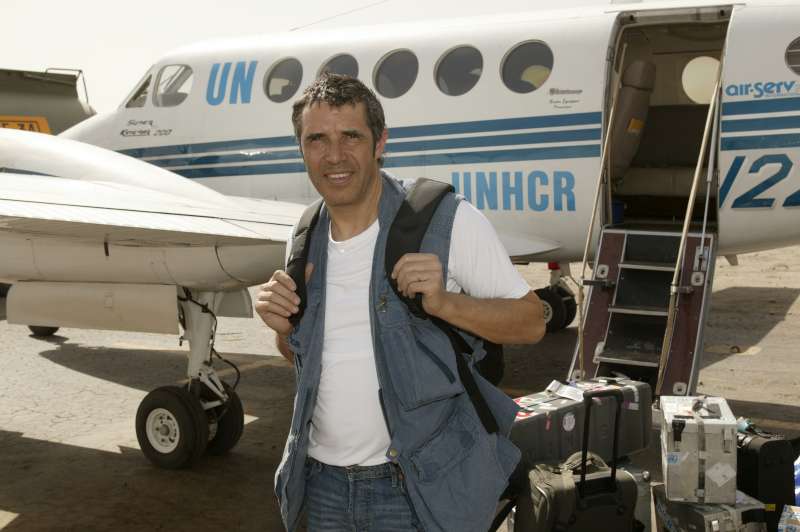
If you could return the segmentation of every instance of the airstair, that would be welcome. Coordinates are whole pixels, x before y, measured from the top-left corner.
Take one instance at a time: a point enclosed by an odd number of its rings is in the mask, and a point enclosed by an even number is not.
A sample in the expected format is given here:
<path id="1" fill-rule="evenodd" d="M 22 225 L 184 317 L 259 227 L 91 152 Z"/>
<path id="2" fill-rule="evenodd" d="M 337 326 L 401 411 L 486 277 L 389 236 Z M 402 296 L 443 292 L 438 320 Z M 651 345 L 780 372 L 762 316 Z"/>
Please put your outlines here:
<path id="1" fill-rule="evenodd" d="M 649 221 L 611 223 L 612 201 L 609 174 L 609 134 L 613 127 L 616 103 L 612 106 L 604 142 L 593 213 L 589 225 L 578 292 L 579 322 L 578 340 L 568 379 L 582 379 L 600 376 L 625 376 L 650 383 L 656 395 L 689 395 L 695 392 L 703 348 L 704 329 L 710 305 L 717 236 L 708 222 L 714 175 L 716 149 L 707 150 L 716 144 L 719 86 L 718 80 L 710 103 L 702 140 L 682 223 Z M 694 219 L 695 205 L 701 185 L 705 185 L 705 210 Z M 590 277 L 586 276 L 592 239 L 599 233 Z M 599 231 L 595 231 L 597 220 L 603 212 L 606 220 Z M 604 197 L 605 209 L 599 207 Z"/>
<path id="2" fill-rule="evenodd" d="M 624 375 L 649 383 L 656 390 L 661 372 L 661 393 L 669 395 L 686 395 L 694 392 L 703 350 L 703 332 L 709 308 L 714 268 L 716 238 L 713 233 L 688 232 L 681 264 L 677 264 L 682 235 L 679 228 L 623 226 L 612 225 L 603 229 L 591 279 L 583 281 L 589 288 L 585 312 L 582 344 L 575 353 L 578 358 L 582 349 L 584 374 L 588 376 L 603 376 Z M 678 269 L 674 315 L 670 320 L 671 288 L 677 265 Z M 580 371 L 579 362 L 573 362 L 572 371 Z"/>

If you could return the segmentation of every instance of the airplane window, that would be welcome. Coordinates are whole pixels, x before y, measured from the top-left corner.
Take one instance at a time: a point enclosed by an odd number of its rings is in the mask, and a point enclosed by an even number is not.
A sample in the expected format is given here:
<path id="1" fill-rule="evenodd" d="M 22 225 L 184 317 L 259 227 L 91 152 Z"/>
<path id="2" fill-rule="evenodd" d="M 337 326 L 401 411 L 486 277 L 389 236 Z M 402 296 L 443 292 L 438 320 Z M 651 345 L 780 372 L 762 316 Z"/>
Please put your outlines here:
<path id="1" fill-rule="evenodd" d="M 157 107 L 170 107 L 177 106 L 185 100 L 191 90 L 193 79 L 193 71 L 188 65 L 169 65 L 162 68 L 158 75 L 157 87 L 154 102 Z"/>
<path id="2" fill-rule="evenodd" d="M 408 50 L 398 50 L 386 55 L 378 64 L 375 70 L 374 77 L 374 84 L 378 92 L 383 96 L 389 98 L 395 98 L 401 96 L 407 92 L 415 82 L 418 73 L 419 65 L 418 60 L 414 54 Z"/>
<path id="3" fill-rule="evenodd" d="M 341 54 L 332 58 L 320 69 L 319 74 L 327 72 L 346 75 L 355 78 L 358 76 L 358 64 L 355 58 L 348 54 Z"/>
<path id="4" fill-rule="evenodd" d="M 526 93 L 533 92 L 544 84 L 549 77 L 553 67 L 553 53 L 545 43 L 538 41 L 530 41 L 519 44 L 506 55 L 502 65 L 502 76 L 504 84 L 511 90 L 518 93 Z"/>
<path id="5" fill-rule="evenodd" d="M 475 48 L 471 46 L 461 46 L 450 51 L 441 58 L 435 69 L 435 77 L 437 85 L 441 91 L 448 95 L 455 96 L 464 94 L 474 87 L 482 73 L 483 62 L 481 53 Z"/>
<path id="6" fill-rule="evenodd" d="M 800 38 L 796 38 L 787 48 L 785 58 L 787 66 L 796 74 L 800 75 Z"/>
<path id="7" fill-rule="evenodd" d="M 267 75 L 264 85 L 265 92 L 269 99 L 277 103 L 285 102 L 295 94 L 299 88 L 302 77 L 302 65 L 297 59 L 291 58 L 287 58 L 280 61 L 271 68 Z"/>
<path id="8" fill-rule="evenodd" d="M 152 76 L 148 75 L 144 81 L 140 85 L 125 105 L 126 108 L 139 108 L 145 105 L 149 92 L 149 88 Z"/>
<path id="9" fill-rule="evenodd" d="M 715 58 L 707 56 L 700 56 L 692 59 L 686 64 L 683 70 L 681 78 L 683 88 L 685 93 L 692 102 L 699 104 L 709 104 L 718 76 L 718 70 L 720 61 Z"/>

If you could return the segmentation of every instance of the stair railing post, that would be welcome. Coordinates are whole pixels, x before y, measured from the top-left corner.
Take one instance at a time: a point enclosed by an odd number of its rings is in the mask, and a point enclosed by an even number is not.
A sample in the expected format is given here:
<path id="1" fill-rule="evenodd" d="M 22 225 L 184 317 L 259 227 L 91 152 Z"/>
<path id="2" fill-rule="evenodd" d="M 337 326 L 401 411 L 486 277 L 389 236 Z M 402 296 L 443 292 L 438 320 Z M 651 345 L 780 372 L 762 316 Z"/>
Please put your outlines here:
<path id="1" fill-rule="evenodd" d="M 680 277 L 687 239 L 702 168 L 714 119 L 717 109 L 719 96 L 721 76 L 721 69 L 719 69 L 707 117 L 699 155 L 695 171 L 691 190 L 687 206 L 675 268 L 670 288 L 670 296 L 665 333 L 659 360 L 658 377 L 655 392 L 655 396 L 661 396 L 672 340 Z"/>
<path id="2" fill-rule="evenodd" d="M 584 286 L 588 261 L 588 256 L 595 224 L 599 209 L 599 202 L 605 180 L 607 161 L 609 151 L 611 132 L 614 123 L 619 87 L 617 85 L 615 92 L 604 139 L 601 155 L 600 167 L 590 220 L 583 256 L 581 273 L 577 296 L 578 318 L 578 350 L 581 379 L 585 379 L 584 346 L 584 301 L 585 297 Z"/>

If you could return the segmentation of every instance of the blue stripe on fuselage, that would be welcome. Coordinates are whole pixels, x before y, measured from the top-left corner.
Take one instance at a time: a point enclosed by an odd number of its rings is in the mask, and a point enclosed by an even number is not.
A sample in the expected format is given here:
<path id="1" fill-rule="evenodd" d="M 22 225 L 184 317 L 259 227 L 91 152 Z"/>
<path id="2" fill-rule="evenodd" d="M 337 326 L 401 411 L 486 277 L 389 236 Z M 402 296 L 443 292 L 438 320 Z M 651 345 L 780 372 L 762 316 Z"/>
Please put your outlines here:
<path id="1" fill-rule="evenodd" d="M 474 133 L 587 125 L 597 125 L 601 123 L 602 116 L 600 112 L 591 112 L 548 116 L 510 118 L 502 119 L 396 127 L 390 128 L 389 135 L 391 139 Z M 173 155 L 183 155 L 240 150 L 248 150 L 268 148 L 296 147 L 296 140 L 291 136 L 247 139 L 137 148 L 120 150 L 119 153 L 139 158 Z"/>

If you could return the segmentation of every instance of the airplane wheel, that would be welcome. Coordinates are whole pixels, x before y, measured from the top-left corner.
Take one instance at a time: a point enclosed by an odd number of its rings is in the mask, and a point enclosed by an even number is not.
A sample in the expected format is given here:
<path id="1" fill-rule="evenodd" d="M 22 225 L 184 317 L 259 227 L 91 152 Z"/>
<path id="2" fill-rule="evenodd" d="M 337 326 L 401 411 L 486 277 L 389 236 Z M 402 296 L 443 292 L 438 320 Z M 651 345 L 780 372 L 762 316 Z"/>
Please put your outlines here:
<path id="1" fill-rule="evenodd" d="M 142 452 L 154 465 L 167 469 L 178 469 L 190 466 L 203 454 L 208 442 L 208 421 L 200 400 L 183 387 L 173 386 L 164 386 L 151 391 L 142 401 L 136 414 L 136 433 Z"/>
<path id="2" fill-rule="evenodd" d="M 575 319 L 577 312 L 577 304 L 575 296 L 561 286 L 556 286 L 556 291 L 562 298 L 565 308 L 565 313 L 564 328 L 568 327 Z"/>
<path id="3" fill-rule="evenodd" d="M 32 325 L 28 327 L 34 337 L 39 338 L 44 338 L 52 336 L 59 330 L 59 327 L 45 326 L 34 326 Z"/>
<path id="4" fill-rule="evenodd" d="M 232 387 L 223 382 L 223 386 L 229 398 L 227 404 L 214 409 L 214 415 L 218 415 L 217 426 L 214 436 L 208 441 L 207 452 L 212 455 L 223 455 L 232 449 L 242 436 L 244 424 L 244 413 L 242 404 L 238 395 Z"/>
<path id="5" fill-rule="evenodd" d="M 551 287 L 546 287 L 535 290 L 535 292 L 542 302 L 544 310 L 544 318 L 546 326 L 546 332 L 549 333 L 557 331 L 564 328 L 566 323 L 566 310 L 564 302 L 561 296 L 556 290 Z"/>

